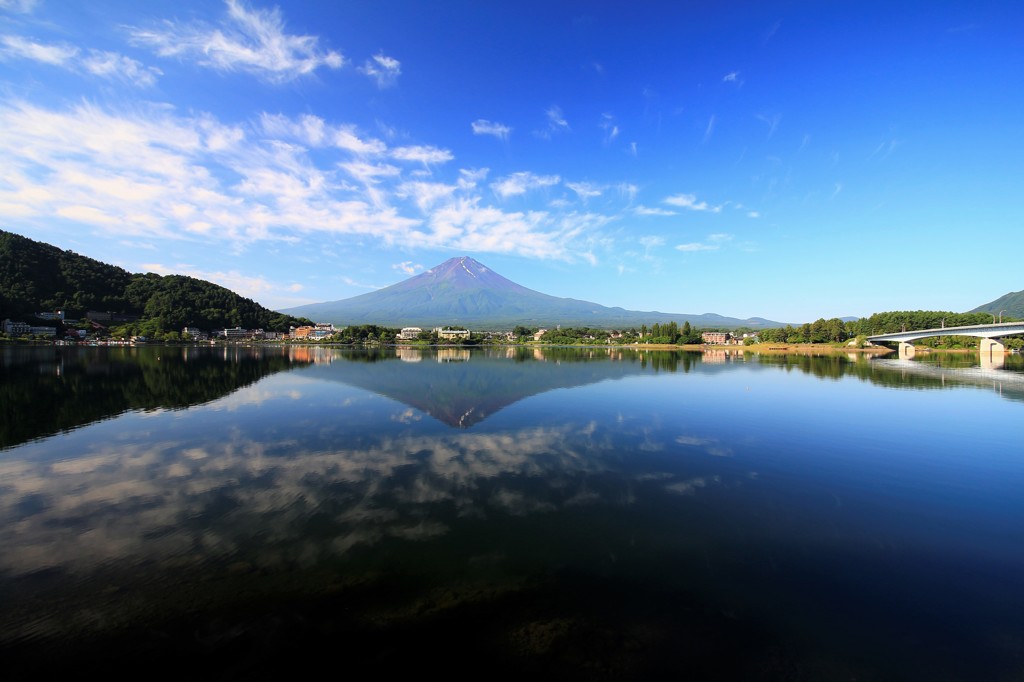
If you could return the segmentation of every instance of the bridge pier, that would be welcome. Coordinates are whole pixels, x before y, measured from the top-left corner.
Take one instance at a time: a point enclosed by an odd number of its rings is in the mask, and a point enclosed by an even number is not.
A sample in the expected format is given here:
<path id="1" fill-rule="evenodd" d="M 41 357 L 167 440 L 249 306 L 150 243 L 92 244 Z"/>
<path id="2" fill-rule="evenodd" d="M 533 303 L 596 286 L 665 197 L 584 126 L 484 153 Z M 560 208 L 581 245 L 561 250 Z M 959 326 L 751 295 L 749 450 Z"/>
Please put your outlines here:
<path id="1" fill-rule="evenodd" d="M 981 338 L 979 345 L 979 354 L 981 367 L 987 369 L 997 369 L 1003 367 L 1005 362 L 1005 349 L 1004 345 L 994 339 L 986 338 Z"/>
<path id="2" fill-rule="evenodd" d="M 899 342 L 898 353 L 899 359 L 904 360 L 911 360 L 915 355 L 915 348 L 912 344 L 904 342 Z"/>

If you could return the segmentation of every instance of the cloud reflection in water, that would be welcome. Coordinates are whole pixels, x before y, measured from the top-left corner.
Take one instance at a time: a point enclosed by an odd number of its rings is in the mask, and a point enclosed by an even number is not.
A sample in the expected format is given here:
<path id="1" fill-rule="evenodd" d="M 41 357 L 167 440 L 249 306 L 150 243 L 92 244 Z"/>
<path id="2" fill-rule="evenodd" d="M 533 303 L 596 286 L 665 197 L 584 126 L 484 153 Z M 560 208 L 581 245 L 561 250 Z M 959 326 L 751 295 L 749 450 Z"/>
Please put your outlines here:
<path id="1" fill-rule="evenodd" d="M 274 442 L 247 438 L 235 431 L 230 438 L 195 446 L 173 441 L 99 446 L 77 458 L 54 461 L 9 460 L 0 464 L 0 541 L 6 549 L 0 557 L 0 570 L 21 575 L 46 568 L 77 572 L 120 561 L 209 560 L 203 555 L 230 552 L 243 540 L 283 549 L 292 542 L 307 542 L 298 530 L 312 517 L 328 514 L 333 537 L 312 553 L 341 552 L 388 537 L 415 539 L 443 534 L 446 524 L 431 520 L 431 507 L 449 504 L 460 517 L 497 511 L 518 515 L 554 510 L 548 485 L 570 486 L 558 494 L 573 504 L 597 500 L 593 491 L 575 490 L 576 480 L 606 468 L 593 424 L 529 428 L 502 433 L 384 436 L 369 445 L 326 452 L 304 450 L 301 442 L 290 438 Z"/>

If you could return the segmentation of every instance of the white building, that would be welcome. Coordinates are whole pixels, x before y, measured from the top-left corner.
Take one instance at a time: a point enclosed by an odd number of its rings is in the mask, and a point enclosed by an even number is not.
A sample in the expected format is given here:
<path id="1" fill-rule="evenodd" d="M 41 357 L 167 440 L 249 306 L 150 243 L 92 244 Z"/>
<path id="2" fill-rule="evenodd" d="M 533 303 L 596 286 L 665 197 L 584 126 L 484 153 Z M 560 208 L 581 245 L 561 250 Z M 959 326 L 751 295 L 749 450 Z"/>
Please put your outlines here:
<path id="1" fill-rule="evenodd" d="M 422 329 L 417 327 L 406 327 L 401 329 L 401 330 L 397 337 L 400 340 L 415 340 L 422 333 Z"/>
<path id="2" fill-rule="evenodd" d="M 22 322 L 15 322 L 9 319 L 4 319 L 2 329 L 5 334 L 12 335 L 22 335 L 31 333 L 31 327 L 29 324 Z"/>
<path id="3" fill-rule="evenodd" d="M 470 335 L 470 330 L 457 330 L 446 328 L 438 328 L 435 330 L 437 333 L 439 338 L 448 340 L 455 339 L 469 339 Z"/>

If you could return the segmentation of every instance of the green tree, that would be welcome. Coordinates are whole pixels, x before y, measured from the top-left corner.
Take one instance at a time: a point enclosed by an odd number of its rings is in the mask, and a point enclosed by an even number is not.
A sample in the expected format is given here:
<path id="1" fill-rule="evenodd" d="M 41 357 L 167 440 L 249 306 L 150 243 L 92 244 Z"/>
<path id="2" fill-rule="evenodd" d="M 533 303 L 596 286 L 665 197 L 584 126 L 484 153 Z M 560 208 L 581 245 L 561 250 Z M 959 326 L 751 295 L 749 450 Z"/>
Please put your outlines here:
<path id="1" fill-rule="evenodd" d="M 829 340 L 838 343 L 846 340 L 849 336 L 846 332 L 846 330 L 844 322 L 838 318 L 833 318 L 828 321 L 826 332 Z"/>

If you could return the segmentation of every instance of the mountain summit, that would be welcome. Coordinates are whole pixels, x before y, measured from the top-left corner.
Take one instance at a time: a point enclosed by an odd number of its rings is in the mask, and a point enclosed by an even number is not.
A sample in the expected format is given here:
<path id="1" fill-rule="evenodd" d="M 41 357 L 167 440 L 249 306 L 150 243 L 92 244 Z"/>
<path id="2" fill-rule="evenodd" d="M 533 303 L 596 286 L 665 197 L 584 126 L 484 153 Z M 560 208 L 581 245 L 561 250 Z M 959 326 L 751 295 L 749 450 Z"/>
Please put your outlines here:
<path id="1" fill-rule="evenodd" d="M 453 293 L 458 298 L 464 293 L 487 291 L 494 293 L 511 293 L 521 295 L 544 295 L 517 284 L 489 269 L 471 257 L 464 256 L 450 259 L 431 269 L 381 291 L 391 290 L 423 293 L 429 295 L 431 300 L 450 298 Z"/>
<path id="2" fill-rule="evenodd" d="M 696 315 L 630 311 L 575 299 L 555 297 L 532 290 L 509 280 L 467 255 L 450 259 L 420 274 L 380 290 L 338 301 L 310 304 L 288 309 L 283 312 L 337 325 L 376 324 L 390 327 L 455 325 L 496 328 L 511 328 L 515 326 L 584 326 L 598 328 L 629 327 L 674 321 L 681 324 L 687 321 L 698 326 L 737 327 L 772 327 L 785 325 L 759 318 L 743 320 L 712 314 Z"/>

